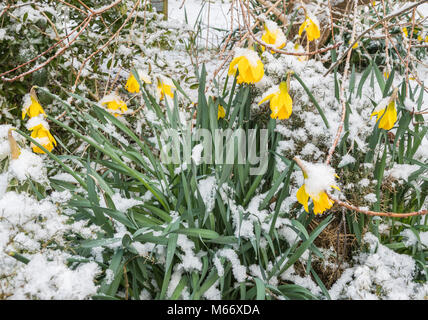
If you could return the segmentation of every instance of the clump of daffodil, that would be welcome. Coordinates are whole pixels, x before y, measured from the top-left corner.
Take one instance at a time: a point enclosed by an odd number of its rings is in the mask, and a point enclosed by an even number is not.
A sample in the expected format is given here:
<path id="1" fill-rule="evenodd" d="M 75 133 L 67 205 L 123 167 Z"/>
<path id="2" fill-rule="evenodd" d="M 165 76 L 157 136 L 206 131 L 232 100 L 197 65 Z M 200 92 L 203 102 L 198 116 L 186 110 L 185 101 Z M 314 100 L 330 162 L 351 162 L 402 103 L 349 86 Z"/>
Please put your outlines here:
<path id="1" fill-rule="evenodd" d="M 173 89 L 176 89 L 176 87 L 171 79 L 167 77 L 163 76 L 161 76 L 158 80 L 157 91 L 161 101 L 162 100 L 163 100 L 165 96 L 166 95 L 167 95 L 172 98 L 174 97 Z"/>
<path id="2" fill-rule="evenodd" d="M 226 114 L 225 111 L 224 107 L 220 105 L 218 105 L 218 121 L 220 118 L 224 118 Z"/>
<path id="3" fill-rule="evenodd" d="M 280 49 L 284 47 L 286 43 L 286 39 L 285 35 L 275 22 L 267 20 L 264 25 L 265 30 L 261 38 L 261 40 L 267 44 L 269 44 L 276 48 L 276 49 Z M 261 50 L 265 51 L 265 47 L 263 45 Z"/>
<path id="4" fill-rule="evenodd" d="M 33 87 L 32 89 L 31 87 L 30 93 L 25 96 L 24 98 L 24 102 L 22 110 L 22 118 L 23 120 L 27 114 L 30 118 L 35 117 L 36 117 L 40 114 L 45 114 L 45 112 L 39 102 Z"/>
<path id="5" fill-rule="evenodd" d="M 281 120 L 289 118 L 292 112 L 292 100 L 288 92 L 287 87 L 287 83 L 284 81 L 279 84 L 279 87 L 275 87 L 265 93 L 265 97 L 259 102 L 259 105 L 268 100 L 270 100 L 271 118 L 275 119 L 279 119 Z"/>
<path id="6" fill-rule="evenodd" d="M 313 16 L 306 15 L 305 20 L 302 24 L 299 29 L 299 35 L 300 37 L 304 30 L 306 33 L 308 41 L 312 41 L 319 38 L 320 36 L 320 29 L 319 24 L 317 19 Z"/>
<path id="7" fill-rule="evenodd" d="M 137 80 L 132 72 L 130 72 L 129 77 L 126 83 L 125 87 L 129 93 L 136 93 L 140 92 L 140 86 Z M 148 74 L 139 68 L 137 71 L 140 81 L 142 81 L 147 84 L 151 84 L 152 83 L 150 78 Z"/>
<path id="8" fill-rule="evenodd" d="M 381 101 L 374 110 L 370 116 L 370 120 L 373 116 L 377 117 L 376 121 L 378 122 L 378 127 L 382 129 L 389 130 L 392 128 L 397 120 L 397 111 L 395 105 L 395 100 L 398 92 L 398 88 L 395 88 L 392 95 L 381 100 Z"/>
<path id="9" fill-rule="evenodd" d="M 112 113 L 116 116 L 120 115 L 127 111 L 128 109 L 126 104 L 116 93 L 112 93 L 105 96 L 99 101 L 100 104 L 108 109 Z"/>
<path id="10" fill-rule="evenodd" d="M 34 117 L 30 119 L 26 125 L 28 130 L 32 131 L 31 136 L 36 141 L 50 152 L 57 144 L 56 140 L 54 138 L 51 134 L 49 130 L 50 129 L 48 123 L 43 119 L 43 115 L 38 117 Z M 42 149 L 35 145 L 36 144 L 30 143 L 34 153 L 46 153 Z"/>
<path id="11" fill-rule="evenodd" d="M 262 62 L 258 56 L 256 52 L 250 49 L 242 48 L 237 48 L 233 59 L 231 62 L 228 73 L 230 75 L 235 75 L 238 70 L 237 83 L 254 83 L 258 82 L 263 78 L 264 74 L 264 66 Z"/>
<path id="12" fill-rule="evenodd" d="M 303 185 L 297 190 L 296 197 L 299 203 L 303 205 L 306 212 L 309 212 L 309 198 L 311 198 L 314 205 L 313 210 L 314 214 L 321 214 L 332 207 L 335 202 L 329 198 L 327 192 L 332 188 L 339 189 L 335 184 L 335 174 L 334 169 L 327 165 L 320 163 L 314 164 L 306 162 L 296 157 L 294 159 L 303 171 L 304 181 Z"/>

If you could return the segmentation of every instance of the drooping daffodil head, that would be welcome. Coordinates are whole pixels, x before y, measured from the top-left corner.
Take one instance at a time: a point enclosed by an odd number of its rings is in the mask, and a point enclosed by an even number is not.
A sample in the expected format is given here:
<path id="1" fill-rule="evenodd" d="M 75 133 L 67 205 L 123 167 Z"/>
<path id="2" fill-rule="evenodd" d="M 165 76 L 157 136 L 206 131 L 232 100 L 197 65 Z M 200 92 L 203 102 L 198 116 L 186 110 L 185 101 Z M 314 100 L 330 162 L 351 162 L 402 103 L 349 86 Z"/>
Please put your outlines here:
<path id="1" fill-rule="evenodd" d="M 101 105 L 107 108 L 107 110 L 114 114 L 116 117 L 124 113 L 128 110 L 126 103 L 121 99 L 119 95 L 115 93 L 111 93 L 103 97 L 99 102 Z"/>
<path id="2" fill-rule="evenodd" d="M 261 38 L 262 41 L 266 43 L 271 45 L 277 49 L 280 49 L 284 47 L 286 43 L 286 39 L 285 35 L 275 22 L 267 20 L 266 21 L 264 27 L 265 30 Z M 261 50 L 265 51 L 265 47 L 263 45 Z M 271 53 L 275 53 L 272 50 Z"/>
<path id="3" fill-rule="evenodd" d="M 39 115 L 41 116 L 30 118 L 26 125 L 27 129 L 31 131 L 31 136 L 34 140 L 45 148 L 50 152 L 51 152 L 53 148 L 58 144 L 52 135 L 49 130 L 50 129 L 49 125 L 43 118 L 43 116 Z M 46 152 L 36 145 L 32 143 L 31 144 L 34 153 L 44 153 Z"/>
<path id="4" fill-rule="evenodd" d="M 389 130 L 393 128 L 394 125 L 397 120 L 397 111 L 395 105 L 395 100 L 390 97 L 385 97 L 387 98 L 382 99 L 380 103 L 376 107 L 370 116 L 370 120 L 373 116 L 377 116 L 376 120 L 378 123 L 378 127 L 385 130 Z"/>
<path id="5" fill-rule="evenodd" d="M 266 101 L 270 100 L 271 118 L 274 119 L 279 119 L 281 120 L 289 118 L 292 112 L 292 100 L 288 92 L 287 88 L 287 84 L 284 80 L 278 86 L 274 87 L 269 90 L 264 94 L 264 98 L 259 102 L 259 105 Z"/>
<path id="6" fill-rule="evenodd" d="M 334 201 L 330 199 L 327 193 L 331 188 L 340 189 L 336 186 L 335 177 L 336 177 L 334 169 L 327 165 L 320 163 L 313 164 L 299 159 L 300 164 L 305 168 L 303 169 L 304 182 L 302 186 L 297 190 L 296 197 L 299 203 L 303 205 L 306 212 L 309 212 L 309 197 L 312 201 L 314 206 L 313 210 L 314 214 L 321 214 L 332 207 L 334 203 Z"/>
<path id="7" fill-rule="evenodd" d="M 255 51 L 250 49 L 244 48 L 237 48 L 233 59 L 231 62 L 228 73 L 230 75 L 235 75 L 237 71 L 239 72 L 237 79 L 237 84 L 244 83 L 257 83 L 263 78 L 264 74 L 264 66 L 262 62 Z"/>
<path id="8" fill-rule="evenodd" d="M 33 89 L 32 89 L 29 94 L 25 95 L 24 97 L 24 101 L 22 111 L 22 118 L 23 120 L 27 114 L 30 118 L 35 117 L 36 117 L 40 114 L 45 114 L 45 112 L 39 102 L 35 93 Z"/>
<path id="9" fill-rule="evenodd" d="M 308 41 L 312 41 L 318 39 L 320 36 L 320 30 L 319 23 L 316 17 L 310 15 L 306 15 L 306 17 L 299 29 L 299 36 L 301 36 L 304 30 L 306 33 Z"/>
<path id="10" fill-rule="evenodd" d="M 159 99 L 162 100 L 164 99 L 165 95 L 169 96 L 171 98 L 175 97 L 174 96 L 174 92 L 171 90 L 176 89 L 176 87 L 171 79 L 165 76 L 160 76 L 158 79 L 157 91 Z"/>
<path id="11" fill-rule="evenodd" d="M 131 93 L 136 93 L 140 92 L 140 85 L 139 83 L 132 72 L 130 72 L 128 79 L 125 86 L 126 90 Z M 138 68 L 137 73 L 141 83 L 142 82 L 143 82 L 147 84 L 151 84 L 152 82 L 150 76 L 144 71 Z"/>

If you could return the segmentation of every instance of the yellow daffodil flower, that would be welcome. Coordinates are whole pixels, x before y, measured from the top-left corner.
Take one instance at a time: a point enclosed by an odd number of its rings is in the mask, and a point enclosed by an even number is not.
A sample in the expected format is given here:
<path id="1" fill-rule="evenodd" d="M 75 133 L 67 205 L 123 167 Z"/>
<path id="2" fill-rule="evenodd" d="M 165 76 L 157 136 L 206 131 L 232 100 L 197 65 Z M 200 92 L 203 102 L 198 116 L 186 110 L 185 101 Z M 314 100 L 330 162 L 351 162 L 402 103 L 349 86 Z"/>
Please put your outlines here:
<path id="1" fill-rule="evenodd" d="M 287 85 L 284 81 L 280 83 L 278 90 L 266 95 L 266 97 L 259 102 L 259 105 L 268 100 L 270 100 L 271 118 L 275 119 L 279 119 L 281 120 L 289 118 L 292 112 L 292 100 L 287 90 Z"/>
<path id="2" fill-rule="evenodd" d="M 304 30 L 306 33 L 308 41 L 312 41 L 319 38 L 320 36 L 320 31 L 319 24 L 316 18 L 307 16 L 305 20 L 302 24 L 299 29 L 299 35 L 300 37 Z"/>
<path id="3" fill-rule="evenodd" d="M 222 107 L 224 106 L 218 105 L 218 121 L 220 118 L 224 118 L 225 116 L 225 109 Z"/>
<path id="4" fill-rule="evenodd" d="M 418 35 L 417 38 L 418 41 L 421 42 L 423 41 L 422 36 L 420 35 Z"/>
<path id="5" fill-rule="evenodd" d="M 408 37 L 408 31 L 406 27 L 402 28 L 403 34 L 404 32 L 405 37 Z"/>
<path id="6" fill-rule="evenodd" d="M 389 130 L 392 128 L 397 120 L 397 112 L 395 106 L 395 102 L 393 99 L 392 101 L 388 103 L 388 101 L 384 99 L 375 109 L 371 115 L 370 116 L 370 120 L 375 114 L 377 118 L 376 121 L 380 120 L 378 124 L 378 127 L 382 129 Z"/>
<path id="7" fill-rule="evenodd" d="M 33 138 L 41 145 L 49 151 L 51 152 L 53 148 L 57 145 L 57 143 L 54 138 L 49 131 L 49 128 L 47 128 L 42 124 L 44 123 L 40 123 L 28 129 L 32 131 L 31 136 Z M 34 153 L 45 153 L 42 149 L 32 143 L 31 145 Z"/>
<path id="8" fill-rule="evenodd" d="M 228 75 L 235 75 L 238 69 L 239 73 L 237 79 L 237 84 L 244 83 L 254 83 L 258 82 L 263 78 L 264 74 L 264 66 L 257 53 L 252 50 L 248 49 L 238 48 L 235 52 L 235 56 L 232 61 L 229 68 Z"/>
<path id="9" fill-rule="evenodd" d="M 357 42 L 351 47 L 354 49 L 355 49 L 359 46 L 358 42 Z"/>
<path id="10" fill-rule="evenodd" d="M 22 111 L 22 118 L 23 120 L 27 114 L 30 118 L 35 117 L 42 113 L 45 114 L 45 112 L 40 104 L 34 91 L 32 90 L 31 90 L 29 95 L 27 95 L 24 99 L 24 103 Z"/>
<path id="11" fill-rule="evenodd" d="M 305 188 L 305 184 L 303 184 L 299 189 L 296 195 L 298 202 L 304 206 L 306 212 L 309 212 L 308 207 L 309 196 L 311 198 L 314 204 L 314 214 L 321 214 L 326 210 L 330 209 L 333 205 L 334 201 L 330 199 L 326 193 L 324 191 L 318 194 L 319 195 L 312 196 L 307 193 Z"/>
<path id="12" fill-rule="evenodd" d="M 388 80 L 390 73 L 389 72 L 385 71 L 383 74 L 386 80 L 387 78 Z"/>
<path id="13" fill-rule="evenodd" d="M 306 212 L 309 212 L 308 203 L 310 197 L 313 201 L 314 207 L 314 214 L 321 214 L 332 207 L 335 202 L 329 198 L 324 189 L 316 194 L 312 194 L 308 192 L 307 188 L 305 183 L 297 190 L 296 197 L 299 203 L 303 205 Z M 303 171 L 304 178 L 307 179 L 308 178 L 307 174 Z M 341 190 L 337 186 L 331 185 L 334 189 Z"/>
<path id="14" fill-rule="evenodd" d="M 160 95 L 160 100 L 163 100 L 165 95 L 167 95 L 172 98 L 174 97 L 174 92 L 173 94 L 172 89 L 176 89 L 175 85 L 173 84 L 172 80 L 166 77 L 162 76 L 159 80 L 158 78 L 158 84 L 157 89 L 159 97 Z"/>
<path id="15" fill-rule="evenodd" d="M 116 94 L 110 94 L 100 99 L 99 103 L 104 106 L 116 116 L 120 115 L 122 113 L 126 112 L 128 109 L 126 103 Z"/>
<path id="16" fill-rule="evenodd" d="M 276 23 L 271 21 L 266 21 L 265 26 L 264 24 L 265 31 L 262 36 L 261 40 L 266 43 L 269 44 L 278 49 L 280 49 L 284 47 L 286 43 L 286 38 L 282 30 L 278 27 Z M 263 45 L 262 47 L 262 51 L 265 51 L 265 47 Z M 275 52 L 271 50 L 271 54 Z"/>
<path id="17" fill-rule="evenodd" d="M 138 93 L 140 90 L 140 86 L 137 80 L 132 72 L 131 72 L 127 81 L 125 87 L 130 93 Z M 146 84 L 150 84 L 152 83 L 150 78 L 144 71 L 140 70 L 138 70 L 138 77 L 139 77 L 142 82 L 143 80 Z"/>

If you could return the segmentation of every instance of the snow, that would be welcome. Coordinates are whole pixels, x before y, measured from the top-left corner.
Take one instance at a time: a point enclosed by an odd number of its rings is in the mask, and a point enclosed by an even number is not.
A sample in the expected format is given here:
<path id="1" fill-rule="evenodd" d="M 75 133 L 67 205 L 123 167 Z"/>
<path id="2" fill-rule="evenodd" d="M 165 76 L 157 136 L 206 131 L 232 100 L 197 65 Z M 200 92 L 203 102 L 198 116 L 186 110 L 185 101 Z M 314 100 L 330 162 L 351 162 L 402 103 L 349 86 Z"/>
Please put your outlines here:
<path id="1" fill-rule="evenodd" d="M 74 270 L 68 268 L 65 263 L 65 257 L 61 256 L 53 256 L 50 261 L 43 254 L 35 254 L 31 260 L 15 278 L 16 287 L 14 292 L 10 299 L 14 300 L 33 299 L 49 300 L 54 299 L 65 300 L 78 300 L 87 299 L 96 293 L 97 287 L 93 281 L 94 277 L 100 273 L 100 268 L 96 263 L 92 262 L 83 264 L 79 266 Z"/>
<path id="2" fill-rule="evenodd" d="M 401 164 L 394 164 L 393 168 L 390 169 L 385 172 L 385 176 L 387 177 L 389 176 L 397 180 L 400 179 L 407 181 L 410 175 L 414 172 L 420 168 L 421 167 L 417 165 Z"/>
<path id="3" fill-rule="evenodd" d="M 42 114 L 38 115 L 40 116 L 30 118 L 27 122 L 26 124 L 26 128 L 29 130 L 34 127 L 40 124 L 47 130 L 51 129 L 50 128 L 49 125 L 45 119 L 43 118 L 46 117 Z"/>
<path id="4" fill-rule="evenodd" d="M 355 163 L 355 158 L 348 154 L 344 156 L 343 155 L 342 159 L 338 165 L 339 168 L 343 167 L 349 164 Z"/>
<path id="5" fill-rule="evenodd" d="M 22 182 L 28 179 L 42 183 L 47 183 L 48 181 L 45 168 L 41 157 L 32 152 L 27 149 L 22 149 L 18 159 L 12 159 L 10 165 L 10 174 L 14 176 L 21 182 Z"/>
<path id="6" fill-rule="evenodd" d="M 219 249 L 217 253 L 218 257 L 223 257 L 229 260 L 232 265 L 232 272 L 235 278 L 238 282 L 242 282 L 246 280 L 247 279 L 247 275 L 245 266 L 241 265 L 241 264 L 237 255 L 235 251 L 231 249 Z"/>
<path id="7" fill-rule="evenodd" d="M 194 242 L 188 239 L 186 235 L 180 234 L 179 233 L 177 241 L 177 246 L 178 246 L 184 251 L 184 255 L 182 258 L 182 262 L 180 265 L 183 269 L 187 271 L 196 270 L 201 271 L 202 269 L 202 263 L 200 259 L 194 252 L 195 246 Z"/>
<path id="8" fill-rule="evenodd" d="M 333 168 L 329 166 L 322 163 L 310 163 L 302 160 L 304 167 L 305 173 L 307 174 L 307 178 L 305 178 L 305 186 L 306 192 L 310 195 L 316 196 L 323 191 L 330 190 L 331 186 L 336 185 L 335 178 L 335 172 Z"/>
<path id="9" fill-rule="evenodd" d="M 217 186 L 215 177 L 211 176 L 208 177 L 204 179 L 201 179 L 198 183 L 198 189 L 200 193 L 206 209 L 206 212 L 210 212 L 214 209 L 216 192 L 217 190 Z"/>
<path id="10" fill-rule="evenodd" d="M 428 294 L 428 285 L 415 282 L 413 278 L 415 272 L 416 264 L 411 257 L 404 254 L 399 254 L 381 244 L 377 238 L 372 233 L 366 233 L 364 240 L 369 247 L 369 253 L 361 253 L 355 257 L 356 264 L 351 268 L 346 269 L 341 276 L 328 292 L 332 299 L 375 300 L 381 299 L 392 300 L 424 299 Z"/>
<path id="11" fill-rule="evenodd" d="M 253 50 L 245 48 L 236 48 L 235 51 L 234 58 L 241 57 L 245 57 L 252 66 L 255 67 L 257 66 L 257 62 L 261 60 L 260 59 L 257 53 Z"/>

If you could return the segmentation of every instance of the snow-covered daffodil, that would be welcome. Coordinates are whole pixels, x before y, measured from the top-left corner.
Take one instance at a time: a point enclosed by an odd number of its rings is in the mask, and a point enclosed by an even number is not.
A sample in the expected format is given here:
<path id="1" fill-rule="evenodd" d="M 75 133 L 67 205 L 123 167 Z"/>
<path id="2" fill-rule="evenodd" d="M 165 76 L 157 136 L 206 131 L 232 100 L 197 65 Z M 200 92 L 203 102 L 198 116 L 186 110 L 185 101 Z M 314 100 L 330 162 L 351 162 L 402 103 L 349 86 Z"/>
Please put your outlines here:
<path id="1" fill-rule="evenodd" d="M 299 29 L 299 35 L 300 37 L 304 30 L 306 33 L 308 41 L 312 41 L 319 38 L 320 36 L 320 29 L 318 21 L 315 17 L 306 16 L 305 20 L 302 24 Z"/>
<path id="2" fill-rule="evenodd" d="M 34 91 L 34 89 L 31 89 L 30 94 L 27 94 L 24 98 L 24 102 L 22 110 L 22 118 L 23 120 L 27 114 L 30 118 L 35 117 L 36 117 L 40 114 L 45 114 L 45 112 L 40 104 Z"/>
<path id="3" fill-rule="evenodd" d="M 218 119 L 226 117 L 225 116 L 225 109 L 222 107 L 224 106 L 218 105 Z"/>
<path id="4" fill-rule="evenodd" d="M 305 169 L 302 168 L 304 179 L 304 184 L 297 190 L 296 197 L 299 203 L 303 205 L 306 212 L 309 212 L 309 198 L 312 199 L 314 206 L 313 210 L 314 214 L 321 214 L 332 207 L 335 202 L 329 198 L 327 193 L 328 189 L 333 188 L 340 190 L 334 183 L 334 177 L 336 176 L 333 169 L 323 164 L 309 164 L 298 159 L 299 166 L 303 162 L 305 165 Z"/>
<path id="5" fill-rule="evenodd" d="M 167 95 L 172 98 L 174 97 L 174 94 L 172 90 L 176 88 L 174 84 L 170 78 L 163 76 L 161 76 L 158 80 L 157 91 L 161 101 L 162 100 L 163 100 L 165 95 Z"/>
<path id="6" fill-rule="evenodd" d="M 239 71 L 237 78 L 237 83 L 254 83 L 258 82 L 263 78 L 264 74 L 264 66 L 262 62 L 255 51 L 248 49 L 240 48 L 236 48 L 235 55 L 230 65 L 228 73 L 230 75 L 235 75 L 237 70 Z"/>
<path id="7" fill-rule="evenodd" d="M 41 145 L 45 148 L 50 152 L 57 144 L 56 140 L 54 138 L 51 134 L 49 130 L 49 125 L 42 119 L 33 118 L 28 122 L 27 126 L 30 131 L 32 131 L 31 136 L 34 139 Z M 36 144 L 30 143 L 34 153 L 46 153 L 42 149 L 35 145 Z M 36 119 L 33 121 L 31 120 Z"/>
<path id="8" fill-rule="evenodd" d="M 104 106 L 116 116 L 120 115 L 128 110 L 126 103 L 115 93 L 104 96 L 99 102 L 100 104 Z"/>
<path id="9" fill-rule="evenodd" d="M 278 88 L 274 88 L 272 91 L 268 91 L 265 96 L 259 103 L 259 105 L 268 100 L 270 100 L 271 118 L 275 119 L 279 119 L 281 120 L 289 118 L 292 112 L 292 99 L 288 93 L 286 81 L 285 83 L 284 81 L 280 83 Z"/>
<path id="10" fill-rule="evenodd" d="M 284 47 L 286 43 L 286 39 L 285 35 L 275 22 L 271 21 L 266 21 L 264 26 L 265 30 L 261 38 L 262 41 L 266 43 L 271 45 L 277 49 L 280 49 Z M 266 47 L 262 46 L 262 50 L 264 51 Z"/>
<path id="11" fill-rule="evenodd" d="M 140 90 L 140 86 L 137 80 L 132 72 L 131 72 L 125 86 L 128 92 L 133 93 L 138 93 Z M 138 76 L 140 80 L 147 84 L 151 84 L 152 83 L 150 78 L 147 73 L 146 73 L 142 70 L 138 69 L 140 70 L 137 70 Z"/>
<path id="12" fill-rule="evenodd" d="M 378 123 L 378 127 L 382 129 L 389 130 L 392 128 L 397 120 L 397 112 L 395 106 L 395 100 L 388 97 L 381 101 L 375 109 L 370 116 L 370 119 L 374 116 L 376 115 Z"/>

